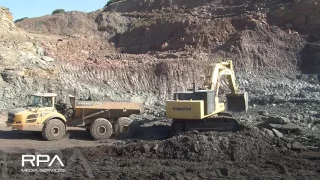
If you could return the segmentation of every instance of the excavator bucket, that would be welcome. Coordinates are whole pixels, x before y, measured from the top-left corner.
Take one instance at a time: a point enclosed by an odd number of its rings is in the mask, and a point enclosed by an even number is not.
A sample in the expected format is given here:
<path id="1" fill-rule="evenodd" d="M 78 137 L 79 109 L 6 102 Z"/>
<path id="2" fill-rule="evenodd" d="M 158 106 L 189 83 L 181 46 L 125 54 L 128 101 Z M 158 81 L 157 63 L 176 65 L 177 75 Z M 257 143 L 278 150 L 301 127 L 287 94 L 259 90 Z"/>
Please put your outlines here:
<path id="1" fill-rule="evenodd" d="M 246 113 L 248 109 L 248 93 L 246 92 L 242 92 L 244 93 L 231 94 L 231 93 L 226 95 L 227 105 L 227 110 L 233 112 L 244 112 Z"/>

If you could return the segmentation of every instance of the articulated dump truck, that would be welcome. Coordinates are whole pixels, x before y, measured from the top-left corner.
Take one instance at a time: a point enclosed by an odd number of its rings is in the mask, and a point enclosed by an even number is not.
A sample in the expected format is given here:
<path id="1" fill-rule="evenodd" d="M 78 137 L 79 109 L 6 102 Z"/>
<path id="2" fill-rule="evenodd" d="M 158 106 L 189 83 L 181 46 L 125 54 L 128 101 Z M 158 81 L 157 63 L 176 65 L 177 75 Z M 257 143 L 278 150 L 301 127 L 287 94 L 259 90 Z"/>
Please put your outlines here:
<path id="1" fill-rule="evenodd" d="M 50 141 L 59 140 L 63 138 L 66 132 L 66 127 L 81 127 L 86 129 L 95 140 L 110 138 L 112 134 L 119 136 L 127 135 L 130 131 L 132 120 L 128 117 L 133 114 L 140 114 L 142 111 L 142 104 L 128 101 L 82 101 L 76 100 L 75 96 L 69 95 L 71 108 L 65 108 L 67 106 L 56 102 L 56 94 L 52 93 L 39 93 L 31 95 L 30 101 L 31 100 L 25 108 L 18 108 L 10 110 L 8 114 L 7 126 L 17 130 L 24 131 L 41 132 L 44 139 Z"/>

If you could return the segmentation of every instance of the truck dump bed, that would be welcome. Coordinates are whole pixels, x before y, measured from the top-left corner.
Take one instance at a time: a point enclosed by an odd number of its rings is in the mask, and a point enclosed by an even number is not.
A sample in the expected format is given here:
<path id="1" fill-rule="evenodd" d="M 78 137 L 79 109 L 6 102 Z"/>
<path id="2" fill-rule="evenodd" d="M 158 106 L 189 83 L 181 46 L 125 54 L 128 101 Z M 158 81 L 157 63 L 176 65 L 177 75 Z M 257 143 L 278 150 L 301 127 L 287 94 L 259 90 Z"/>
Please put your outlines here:
<path id="1" fill-rule="evenodd" d="M 141 104 L 128 101 L 75 101 L 75 109 L 99 109 L 118 110 L 140 110 L 141 108 Z"/>
<path id="2" fill-rule="evenodd" d="M 141 103 L 139 103 L 128 101 L 86 101 L 76 100 L 74 96 L 70 96 L 70 102 L 74 111 L 73 116 L 68 118 L 68 124 L 71 125 L 75 125 L 80 123 L 91 124 L 91 122 L 95 119 L 100 118 L 104 118 L 109 120 L 112 122 L 117 119 L 121 117 L 128 117 L 133 114 L 139 114 L 143 111 L 143 107 Z"/>

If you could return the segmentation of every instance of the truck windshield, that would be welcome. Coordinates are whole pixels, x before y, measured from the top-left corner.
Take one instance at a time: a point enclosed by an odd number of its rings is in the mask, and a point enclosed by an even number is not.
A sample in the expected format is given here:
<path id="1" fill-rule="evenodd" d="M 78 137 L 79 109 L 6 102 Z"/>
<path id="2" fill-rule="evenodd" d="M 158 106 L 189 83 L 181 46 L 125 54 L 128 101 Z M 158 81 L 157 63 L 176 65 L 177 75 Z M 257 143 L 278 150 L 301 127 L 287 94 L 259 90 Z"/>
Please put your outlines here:
<path id="1" fill-rule="evenodd" d="M 33 96 L 33 95 L 29 97 L 28 101 L 28 105 L 26 106 L 31 107 L 37 107 L 41 106 L 41 97 L 39 96 Z"/>
<path id="2" fill-rule="evenodd" d="M 46 97 L 36 96 L 32 95 L 28 101 L 28 107 L 52 107 L 52 97 Z"/>

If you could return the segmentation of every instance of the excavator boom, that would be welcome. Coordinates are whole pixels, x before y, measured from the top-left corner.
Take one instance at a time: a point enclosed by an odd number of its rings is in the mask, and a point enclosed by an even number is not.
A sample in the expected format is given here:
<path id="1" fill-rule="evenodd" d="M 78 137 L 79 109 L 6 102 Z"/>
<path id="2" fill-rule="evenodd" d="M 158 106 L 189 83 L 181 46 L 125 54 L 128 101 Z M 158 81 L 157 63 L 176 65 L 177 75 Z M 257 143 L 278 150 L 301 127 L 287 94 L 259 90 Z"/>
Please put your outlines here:
<path id="1" fill-rule="evenodd" d="M 219 91 L 220 83 L 220 79 L 222 75 L 226 76 L 231 93 L 227 94 L 226 93 L 227 107 L 227 111 L 236 112 L 247 112 L 248 106 L 248 96 L 247 92 L 240 92 L 236 83 L 236 80 L 233 67 L 233 64 L 231 60 L 230 60 L 223 62 L 219 62 L 213 65 L 209 66 L 207 70 L 207 74 L 205 82 L 203 85 L 203 89 L 215 90 L 217 96 Z"/>

